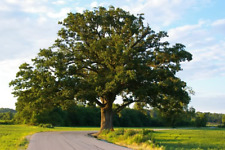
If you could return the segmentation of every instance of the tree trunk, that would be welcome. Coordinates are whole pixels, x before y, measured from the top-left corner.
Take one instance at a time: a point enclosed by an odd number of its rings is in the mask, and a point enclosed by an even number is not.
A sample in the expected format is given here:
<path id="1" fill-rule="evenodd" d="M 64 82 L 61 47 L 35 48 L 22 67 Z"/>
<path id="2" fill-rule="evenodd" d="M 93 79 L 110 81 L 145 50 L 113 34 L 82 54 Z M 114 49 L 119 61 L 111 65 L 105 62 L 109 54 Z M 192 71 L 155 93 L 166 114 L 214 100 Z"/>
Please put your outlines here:
<path id="1" fill-rule="evenodd" d="M 113 113 L 112 106 L 112 102 L 108 101 L 102 99 L 102 102 L 103 100 L 105 102 L 105 106 L 103 107 L 101 107 L 101 127 L 100 132 L 103 130 L 109 130 L 113 131 Z"/>

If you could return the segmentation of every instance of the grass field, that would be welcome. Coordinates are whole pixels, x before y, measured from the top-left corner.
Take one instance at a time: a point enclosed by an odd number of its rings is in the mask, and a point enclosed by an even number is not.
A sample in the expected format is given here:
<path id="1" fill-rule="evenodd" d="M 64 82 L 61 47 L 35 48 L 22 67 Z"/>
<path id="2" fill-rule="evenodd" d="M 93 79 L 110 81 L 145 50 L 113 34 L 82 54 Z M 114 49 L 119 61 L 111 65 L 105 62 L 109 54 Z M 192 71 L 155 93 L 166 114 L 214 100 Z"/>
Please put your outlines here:
<path id="1" fill-rule="evenodd" d="M 221 129 L 215 128 L 214 129 L 208 128 L 202 128 L 200 129 L 187 129 L 167 130 L 163 130 L 154 132 L 155 141 L 161 145 L 165 148 L 165 150 L 191 150 L 189 149 L 197 150 L 195 149 L 202 150 L 224 150 L 225 148 L 225 129 Z"/>
<path id="2" fill-rule="evenodd" d="M 127 146 L 133 149 L 142 149 L 144 150 L 151 149 L 176 150 L 225 150 L 225 129 L 213 128 L 215 129 L 207 128 L 196 128 L 192 129 L 186 129 L 160 130 L 151 132 L 147 132 L 145 128 L 145 130 L 137 129 L 127 129 L 124 131 L 121 129 L 116 130 L 116 133 L 103 133 L 103 135 L 99 135 L 101 139 L 105 139 L 113 143 L 121 144 L 122 145 Z M 131 130 L 135 131 L 139 131 L 135 133 L 135 134 L 131 132 Z M 126 130 L 130 130 L 129 132 Z M 123 132 L 123 134 L 120 133 Z M 126 136 L 129 135 L 131 136 Z"/>
<path id="3" fill-rule="evenodd" d="M 170 150 L 220 150 L 225 149 L 225 129 L 213 128 L 195 128 L 193 129 L 182 129 L 166 130 L 162 130 L 151 132 L 147 132 L 143 134 L 145 143 L 144 144 L 146 148 L 147 143 L 151 145 L 153 144 L 148 142 L 153 139 L 158 148 L 161 147 L 161 149 Z M 99 128 L 81 127 L 66 127 L 44 128 L 32 126 L 20 125 L 0 125 L 0 150 L 12 150 L 25 149 L 28 143 L 26 139 L 26 135 L 31 135 L 37 132 L 52 131 L 76 131 L 95 130 L 99 130 Z M 131 144 L 137 140 L 137 144 L 143 144 L 142 142 L 140 133 L 144 133 L 142 131 L 136 135 L 132 135 L 134 134 L 130 132 L 125 136 L 130 135 L 126 139 L 128 140 L 127 144 Z M 110 138 L 111 142 L 118 143 L 115 139 L 120 139 L 114 135 L 118 135 L 111 132 Z M 138 130 L 143 131 L 139 128 L 125 129 L 126 130 Z M 124 130 L 122 129 L 115 129 L 118 130 Z M 122 134 L 117 134 L 120 136 Z M 138 149 L 138 147 L 135 148 Z M 144 148 L 142 149 L 148 149 Z"/>
<path id="4" fill-rule="evenodd" d="M 0 150 L 11 150 L 26 149 L 28 142 L 26 139 L 26 136 L 31 135 L 38 132 L 51 131 L 77 131 L 94 130 L 99 130 L 99 128 L 91 128 L 81 127 L 77 128 L 73 127 L 62 127 L 48 128 L 44 128 L 32 126 L 20 125 L 0 125 Z"/>

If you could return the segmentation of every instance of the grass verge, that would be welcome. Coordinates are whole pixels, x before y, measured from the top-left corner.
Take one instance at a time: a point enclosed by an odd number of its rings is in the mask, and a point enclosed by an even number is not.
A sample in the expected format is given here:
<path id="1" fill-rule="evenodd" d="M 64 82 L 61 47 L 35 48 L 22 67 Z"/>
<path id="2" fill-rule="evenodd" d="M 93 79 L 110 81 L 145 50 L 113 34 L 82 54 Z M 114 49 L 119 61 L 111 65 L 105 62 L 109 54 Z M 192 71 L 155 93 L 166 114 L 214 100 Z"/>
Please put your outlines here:
<path id="1" fill-rule="evenodd" d="M 25 150 L 27 147 L 29 142 L 26 137 L 29 135 L 31 135 L 38 132 L 55 131 L 82 131 L 99 130 L 99 128 L 81 127 L 62 127 L 48 128 L 44 128 L 35 126 L 19 125 L 0 125 L 0 150 Z"/>
<path id="2" fill-rule="evenodd" d="M 193 129 L 184 129 L 164 130 L 160 130 L 154 131 L 146 129 L 116 129 L 115 132 L 109 132 L 105 131 L 100 134 L 98 138 L 106 140 L 113 143 L 129 147 L 133 149 L 140 150 L 160 149 L 165 150 L 214 150 L 225 149 L 225 129 L 215 128 L 214 129 L 210 128 L 195 128 Z"/>
<path id="3" fill-rule="evenodd" d="M 101 132 L 100 136 L 99 134 L 98 137 L 99 139 L 103 139 L 112 143 L 113 143 L 124 146 L 134 149 L 152 150 L 156 149 L 157 150 L 161 150 L 162 148 L 156 142 L 154 138 L 154 133 L 155 131 L 147 129 L 116 129 L 115 131 L 111 132 L 106 130 Z"/>
<path id="4" fill-rule="evenodd" d="M 225 149 L 225 128 L 201 128 L 185 129 L 163 130 L 153 131 L 150 129 L 142 129 L 138 128 L 126 129 L 117 128 L 114 132 L 109 132 L 105 131 L 98 136 L 98 138 L 103 139 L 116 144 L 125 146 L 129 147 L 133 149 L 146 150 L 150 149 L 177 150 L 212 150 Z M 46 128 L 33 126 L 21 125 L 0 125 L 0 150 L 23 150 L 27 148 L 29 142 L 26 138 L 27 136 L 38 132 L 55 131 L 93 131 L 99 130 L 99 128 L 81 127 L 64 127 Z"/>

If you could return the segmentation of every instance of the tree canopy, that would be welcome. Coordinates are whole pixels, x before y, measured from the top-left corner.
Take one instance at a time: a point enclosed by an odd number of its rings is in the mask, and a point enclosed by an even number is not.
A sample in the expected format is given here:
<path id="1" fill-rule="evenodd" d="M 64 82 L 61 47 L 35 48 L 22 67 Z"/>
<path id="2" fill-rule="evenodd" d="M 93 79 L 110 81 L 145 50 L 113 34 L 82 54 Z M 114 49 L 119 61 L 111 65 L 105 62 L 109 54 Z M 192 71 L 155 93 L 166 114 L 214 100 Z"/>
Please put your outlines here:
<path id="1" fill-rule="evenodd" d="M 112 129 L 112 113 L 120 111 L 131 103 L 138 102 L 152 106 L 164 111 L 179 111 L 184 109 L 188 104 L 190 100 L 186 83 L 176 76 L 177 72 L 182 70 L 181 66 L 181 62 L 192 60 L 192 55 L 185 50 L 185 46 L 181 44 L 176 44 L 172 46 L 166 41 L 162 41 L 163 37 L 167 37 L 167 33 L 163 31 L 157 33 L 151 29 L 149 25 L 145 25 L 143 14 L 134 15 L 121 9 L 111 6 L 107 9 L 103 7 L 96 8 L 92 11 L 87 10 L 82 13 L 69 13 L 67 17 L 62 22 L 58 22 L 63 26 L 58 32 L 58 38 L 52 46 L 46 49 L 41 49 L 36 58 L 32 60 L 33 64 L 22 64 L 15 80 L 11 81 L 10 85 L 15 87 L 13 93 L 17 98 L 17 102 L 16 107 L 18 112 L 23 112 L 31 120 L 33 113 L 33 118 L 41 112 L 54 107 L 67 107 L 75 101 L 85 102 L 91 105 L 96 104 L 101 108 L 101 129 Z M 117 96 L 121 96 L 123 102 L 114 109 L 111 108 Z"/>

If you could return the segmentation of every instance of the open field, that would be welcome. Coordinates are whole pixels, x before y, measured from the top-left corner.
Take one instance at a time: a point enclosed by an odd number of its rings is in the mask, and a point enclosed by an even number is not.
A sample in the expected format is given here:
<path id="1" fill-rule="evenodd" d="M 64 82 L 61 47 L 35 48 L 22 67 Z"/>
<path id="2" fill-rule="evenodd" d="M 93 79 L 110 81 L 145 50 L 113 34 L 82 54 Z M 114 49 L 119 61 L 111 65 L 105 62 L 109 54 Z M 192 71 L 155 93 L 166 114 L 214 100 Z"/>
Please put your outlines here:
<path id="1" fill-rule="evenodd" d="M 95 130 L 99 130 L 99 128 L 95 128 L 77 127 L 79 128 L 71 127 L 62 127 L 48 128 L 44 128 L 32 126 L 20 125 L 0 125 L 0 150 L 11 150 L 24 149 L 27 147 L 28 141 L 26 140 L 26 136 L 31 135 L 38 132 L 51 131 L 78 131 Z"/>
<path id="2" fill-rule="evenodd" d="M 225 149 L 225 129 L 215 128 L 195 128 L 191 129 L 185 129 L 163 130 L 159 130 L 152 132 L 146 132 L 145 140 L 145 144 L 149 144 L 152 139 L 156 145 L 162 149 L 169 150 L 190 150 L 190 149 L 194 150 L 198 149 L 199 150 L 212 150 Z M 28 135 L 31 135 L 38 132 L 51 131 L 76 131 L 99 130 L 99 128 L 81 127 L 66 127 L 44 128 L 32 126 L 20 125 L 0 125 L 0 150 L 10 150 L 25 149 L 28 143 L 25 137 Z M 137 144 L 143 144 L 141 138 L 140 140 L 140 135 L 136 135 L 132 140 L 133 132 L 129 132 L 130 136 L 126 138 L 128 140 L 126 144 L 131 144 L 131 142 L 137 141 Z M 108 140 L 114 143 L 118 143 L 122 144 L 120 138 L 116 137 L 116 135 L 121 136 L 121 134 L 111 134 Z M 141 128 L 124 129 L 126 130 L 141 130 Z M 153 128 L 145 128 L 148 130 Z M 121 130 L 117 128 L 116 131 Z M 120 140 L 119 143 L 116 139 Z"/>
<path id="3" fill-rule="evenodd" d="M 201 128 L 203 129 L 188 129 L 168 130 L 163 130 L 155 132 L 154 134 L 156 142 L 163 146 L 167 150 L 181 150 L 179 149 L 185 150 L 196 149 L 201 150 L 199 149 L 205 150 L 210 149 L 210 150 L 214 149 L 217 150 L 222 149 L 220 150 L 225 149 L 225 129 L 220 129 L 214 128 L 216 129 L 205 128 Z"/>
<path id="4" fill-rule="evenodd" d="M 122 128 L 115 131 L 118 133 L 103 133 L 103 136 L 100 136 L 100 138 L 105 139 L 111 142 L 124 145 L 134 149 L 144 149 L 142 150 L 152 149 L 152 147 L 155 147 L 155 149 L 174 150 L 214 150 L 225 149 L 225 129 L 213 128 L 195 128 L 191 129 L 186 129 L 162 130 L 158 130 L 151 132 L 151 129 L 148 133 L 148 129 L 143 130 L 135 129 L 126 129 L 124 132 Z M 132 130 L 135 131 L 139 131 L 133 134 Z M 129 135 L 131 136 L 126 136 Z"/>

